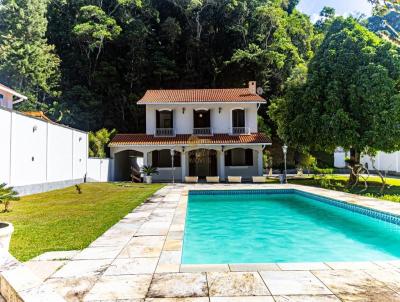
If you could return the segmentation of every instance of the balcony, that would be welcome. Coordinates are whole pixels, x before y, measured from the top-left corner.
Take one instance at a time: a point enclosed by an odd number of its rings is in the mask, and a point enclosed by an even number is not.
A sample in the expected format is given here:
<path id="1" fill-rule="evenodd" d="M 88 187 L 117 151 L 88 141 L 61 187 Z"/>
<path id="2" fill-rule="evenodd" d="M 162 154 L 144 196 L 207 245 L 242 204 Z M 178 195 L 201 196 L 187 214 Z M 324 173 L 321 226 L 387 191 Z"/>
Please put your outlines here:
<path id="1" fill-rule="evenodd" d="M 193 135 L 204 136 L 212 136 L 213 134 L 213 129 L 210 127 L 205 127 L 201 128 L 193 128 Z"/>
<path id="2" fill-rule="evenodd" d="M 156 130 L 154 136 L 157 137 L 172 137 L 176 136 L 174 128 L 156 128 Z"/>
<path id="3" fill-rule="evenodd" d="M 230 131 L 229 134 L 232 135 L 249 135 L 251 134 L 250 129 L 249 127 L 232 127 L 231 129 L 230 127 Z"/>

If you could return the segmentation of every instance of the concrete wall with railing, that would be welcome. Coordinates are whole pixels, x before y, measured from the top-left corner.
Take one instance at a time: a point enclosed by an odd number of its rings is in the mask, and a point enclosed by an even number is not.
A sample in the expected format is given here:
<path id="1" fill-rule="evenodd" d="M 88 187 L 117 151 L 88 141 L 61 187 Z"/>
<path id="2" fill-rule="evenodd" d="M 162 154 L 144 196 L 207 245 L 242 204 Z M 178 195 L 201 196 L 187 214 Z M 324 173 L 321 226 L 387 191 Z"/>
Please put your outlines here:
<path id="1" fill-rule="evenodd" d="M 156 110 L 173 110 L 173 121 L 174 129 L 176 134 L 192 134 L 193 128 L 193 110 L 198 110 L 203 109 L 210 110 L 210 126 L 212 129 L 214 134 L 219 133 L 229 133 L 232 127 L 232 110 L 237 109 L 245 109 L 245 127 L 247 127 L 251 133 L 257 132 L 257 104 L 248 104 L 244 103 L 240 104 L 219 104 L 200 103 L 196 104 L 186 104 L 176 105 L 172 104 L 154 105 L 146 105 L 146 133 L 150 135 L 154 135 L 156 131 Z"/>

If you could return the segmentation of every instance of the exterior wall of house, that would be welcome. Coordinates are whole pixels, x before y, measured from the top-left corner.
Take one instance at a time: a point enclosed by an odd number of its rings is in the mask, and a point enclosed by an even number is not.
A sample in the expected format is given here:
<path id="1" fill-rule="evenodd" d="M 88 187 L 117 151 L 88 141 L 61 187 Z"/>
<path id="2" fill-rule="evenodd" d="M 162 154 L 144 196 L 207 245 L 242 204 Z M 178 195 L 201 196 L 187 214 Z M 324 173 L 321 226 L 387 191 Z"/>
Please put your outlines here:
<path id="1" fill-rule="evenodd" d="M 176 134 L 192 134 L 193 124 L 193 110 L 198 109 L 210 109 L 210 123 L 214 133 L 229 133 L 232 126 L 232 109 L 244 108 L 245 112 L 245 119 L 246 127 L 250 127 L 250 132 L 255 133 L 258 131 L 257 126 L 257 109 L 258 105 L 253 103 L 253 104 L 240 103 L 234 104 L 223 104 L 199 103 L 197 104 L 189 104 L 171 105 L 167 104 L 161 105 L 146 105 L 146 133 L 150 135 L 154 135 L 156 128 L 156 110 L 168 109 L 174 111 L 174 121 L 173 121 Z M 219 108 L 221 108 L 221 113 L 219 113 Z M 183 108 L 185 109 L 183 114 Z"/>
<path id="2" fill-rule="evenodd" d="M 11 110 L 0 108 L 0 140 L 1 144 L 0 153 L 0 183 L 5 183 L 15 187 L 18 192 L 22 195 L 41 192 L 63 187 L 77 183 L 82 182 L 87 170 L 88 140 L 87 133 L 27 116 Z"/>
<path id="3" fill-rule="evenodd" d="M 182 146 L 169 146 L 174 148 L 181 153 L 181 167 L 175 167 L 174 171 L 175 180 L 178 182 L 184 180 L 184 177 L 189 175 L 189 160 L 188 155 L 189 151 L 203 148 L 208 149 L 212 149 L 217 151 L 217 172 L 221 180 L 225 180 L 227 176 L 241 176 L 245 179 L 250 179 L 252 176 L 263 175 L 263 147 L 259 145 L 248 146 L 235 145 L 229 146 L 225 146 L 226 150 L 240 148 L 248 148 L 253 149 L 253 166 L 233 166 L 229 167 L 225 166 L 225 152 L 222 152 L 221 146 L 217 145 L 199 145 L 195 147 L 185 147 L 185 152 L 182 152 Z M 130 163 L 123 157 L 123 153 L 128 150 L 132 150 L 143 153 L 143 165 L 152 165 L 152 159 L 151 152 L 155 150 L 162 150 L 168 148 L 164 146 L 124 146 L 120 147 L 111 147 L 111 157 L 114 161 L 113 176 L 112 180 L 120 180 L 120 170 Z M 172 168 L 158 168 L 160 174 L 152 176 L 154 181 L 172 181 Z"/>

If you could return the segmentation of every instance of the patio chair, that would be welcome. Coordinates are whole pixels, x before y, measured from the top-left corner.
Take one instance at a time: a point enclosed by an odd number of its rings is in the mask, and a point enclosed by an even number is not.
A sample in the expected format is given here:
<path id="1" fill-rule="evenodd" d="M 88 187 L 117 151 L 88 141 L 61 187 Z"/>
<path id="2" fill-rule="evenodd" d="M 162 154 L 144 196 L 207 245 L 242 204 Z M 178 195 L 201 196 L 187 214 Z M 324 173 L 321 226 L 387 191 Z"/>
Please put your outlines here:
<path id="1" fill-rule="evenodd" d="M 219 183 L 220 181 L 220 180 L 219 176 L 207 176 L 206 178 L 206 182 L 209 183 Z"/>
<path id="2" fill-rule="evenodd" d="M 185 176 L 185 183 L 198 183 L 198 177 L 196 176 Z"/>
<path id="3" fill-rule="evenodd" d="M 266 176 L 253 176 L 252 178 L 252 182 L 255 183 L 265 183 L 267 178 Z"/>
<path id="4" fill-rule="evenodd" d="M 228 176 L 228 182 L 231 183 L 241 183 L 242 181 L 242 177 L 240 176 Z"/>

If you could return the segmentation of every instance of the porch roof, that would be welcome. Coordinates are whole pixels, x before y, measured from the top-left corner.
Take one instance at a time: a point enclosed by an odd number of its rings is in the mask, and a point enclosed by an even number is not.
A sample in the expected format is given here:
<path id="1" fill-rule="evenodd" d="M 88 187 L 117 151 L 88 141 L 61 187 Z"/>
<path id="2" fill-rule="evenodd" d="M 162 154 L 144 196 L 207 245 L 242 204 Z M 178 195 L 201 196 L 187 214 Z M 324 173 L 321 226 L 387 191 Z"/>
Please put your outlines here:
<path id="1" fill-rule="evenodd" d="M 271 140 L 264 133 L 253 133 L 249 135 L 237 135 L 235 136 L 227 134 L 216 134 L 209 136 L 181 135 L 177 135 L 174 137 L 155 137 L 154 135 L 140 134 L 117 134 L 109 144 L 109 147 L 114 147 L 130 145 L 139 145 L 143 146 L 156 145 L 218 145 L 252 144 L 265 145 L 271 145 Z"/>
<path id="2" fill-rule="evenodd" d="M 169 104 L 202 103 L 242 103 L 266 103 L 265 99 L 255 93 L 251 93 L 248 88 L 232 88 L 230 89 L 193 89 L 171 90 L 147 90 L 144 96 L 138 102 L 138 104 L 163 104 L 167 103 Z"/>

